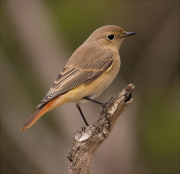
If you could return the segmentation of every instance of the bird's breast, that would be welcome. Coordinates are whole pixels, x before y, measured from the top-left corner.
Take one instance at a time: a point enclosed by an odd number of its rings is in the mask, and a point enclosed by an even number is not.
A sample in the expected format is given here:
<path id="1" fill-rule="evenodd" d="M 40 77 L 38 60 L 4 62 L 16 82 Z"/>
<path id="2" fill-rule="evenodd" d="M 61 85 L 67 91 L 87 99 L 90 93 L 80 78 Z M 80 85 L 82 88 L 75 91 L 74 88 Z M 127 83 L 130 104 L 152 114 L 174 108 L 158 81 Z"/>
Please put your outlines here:
<path id="1" fill-rule="evenodd" d="M 87 84 L 84 84 L 80 85 L 81 91 L 81 92 L 83 95 L 83 97 L 87 96 L 93 99 L 97 97 L 110 85 L 117 75 L 119 71 L 120 67 L 120 58 L 118 54 L 114 59 L 114 60 L 111 66 L 107 69 L 99 76 L 94 80 L 91 82 Z M 85 100 L 78 99 L 78 100 L 74 101 L 77 103 L 85 103 Z"/>

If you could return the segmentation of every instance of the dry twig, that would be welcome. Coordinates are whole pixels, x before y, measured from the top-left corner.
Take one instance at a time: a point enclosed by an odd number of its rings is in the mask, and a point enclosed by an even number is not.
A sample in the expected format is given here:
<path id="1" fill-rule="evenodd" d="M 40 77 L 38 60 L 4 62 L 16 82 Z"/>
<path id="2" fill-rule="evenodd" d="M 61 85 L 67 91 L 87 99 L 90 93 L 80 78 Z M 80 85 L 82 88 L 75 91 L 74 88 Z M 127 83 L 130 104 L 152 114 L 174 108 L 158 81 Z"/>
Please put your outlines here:
<path id="1" fill-rule="evenodd" d="M 94 124 L 90 126 L 85 127 L 84 126 L 82 131 L 77 131 L 74 136 L 74 143 L 73 141 L 71 152 L 70 152 L 68 157 L 69 161 L 69 174 L 90 174 L 91 172 L 93 158 L 95 153 L 97 149 L 104 140 L 108 137 L 114 126 L 118 118 L 126 108 L 133 100 L 132 98 L 132 94 L 134 87 L 132 84 L 130 84 L 120 92 L 118 93 L 116 97 L 112 98 L 108 103 L 105 110 L 106 112 L 107 120 L 104 116 L 102 111 L 101 114 L 99 118 Z"/>

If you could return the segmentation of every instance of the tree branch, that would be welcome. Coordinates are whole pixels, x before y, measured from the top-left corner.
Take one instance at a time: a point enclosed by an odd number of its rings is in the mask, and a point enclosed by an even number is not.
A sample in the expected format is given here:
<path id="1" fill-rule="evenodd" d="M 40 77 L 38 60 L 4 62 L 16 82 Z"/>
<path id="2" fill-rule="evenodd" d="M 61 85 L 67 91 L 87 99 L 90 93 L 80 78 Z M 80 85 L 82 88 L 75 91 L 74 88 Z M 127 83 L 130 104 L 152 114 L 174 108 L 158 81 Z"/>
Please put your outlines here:
<path id="1" fill-rule="evenodd" d="M 105 109 L 107 118 L 107 120 L 104 116 L 102 111 L 101 114 L 99 118 L 93 125 L 84 127 L 83 126 L 82 131 L 77 131 L 74 136 L 73 138 L 73 142 L 71 152 L 70 152 L 68 157 L 69 161 L 69 174 L 90 174 L 91 172 L 93 158 L 95 153 L 97 149 L 104 140 L 108 137 L 114 126 L 118 118 L 130 103 L 133 101 L 132 94 L 134 87 L 134 85 L 130 84 L 120 92 L 118 93 L 116 97 L 112 98 L 108 103 Z"/>

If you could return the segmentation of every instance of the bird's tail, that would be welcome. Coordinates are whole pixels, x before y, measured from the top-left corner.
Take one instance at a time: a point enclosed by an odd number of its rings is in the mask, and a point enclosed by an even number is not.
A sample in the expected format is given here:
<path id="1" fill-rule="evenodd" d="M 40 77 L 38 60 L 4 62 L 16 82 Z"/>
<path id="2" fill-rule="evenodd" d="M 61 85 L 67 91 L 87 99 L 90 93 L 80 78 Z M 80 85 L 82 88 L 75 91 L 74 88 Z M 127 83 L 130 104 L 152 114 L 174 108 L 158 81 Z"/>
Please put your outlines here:
<path id="1" fill-rule="evenodd" d="M 48 112 L 48 111 L 51 107 L 54 101 L 55 100 L 52 100 L 50 101 L 46 104 L 40 108 L 31 116 L 20 130 L 24 130 L 30 127 L 43 115 L 47 112 Z"/>

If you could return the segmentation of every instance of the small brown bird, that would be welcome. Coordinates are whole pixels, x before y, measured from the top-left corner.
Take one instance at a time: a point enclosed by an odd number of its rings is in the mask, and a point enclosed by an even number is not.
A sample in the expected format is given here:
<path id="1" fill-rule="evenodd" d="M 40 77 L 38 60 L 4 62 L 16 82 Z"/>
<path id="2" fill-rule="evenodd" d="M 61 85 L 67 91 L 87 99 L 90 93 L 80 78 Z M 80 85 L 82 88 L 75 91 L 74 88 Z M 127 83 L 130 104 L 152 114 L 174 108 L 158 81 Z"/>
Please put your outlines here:
<path id="1" fill-rule="evenodd" d="M 73 53 L 66 65 L 59 75 L 55 81 L 47 94 L 40 103 L 37 107 L 38 109 L 27 121 L 21 130 L 28 128 L 34 124 L 42 115 L 49 111 L 50 111 L 59 106 L 69 102 L 75 102 L 76 105 L 86 125 L 88 124 L 81 110 L 80 105 L 87 102 L 87 101 L 91 101 L 101 105 L 104 109 L 107 103 L 101 103 L 93 99 L 98 97 L 112 82 L 118 73 L 120 66 L 120 60 L 119 49 L 124 38 L 128 36 L 136 34 L 135 32 L 125 32 L 121 27 L 111 25 L 107 25 L 102 27 L 95 30 L 81 46 Z"/>

